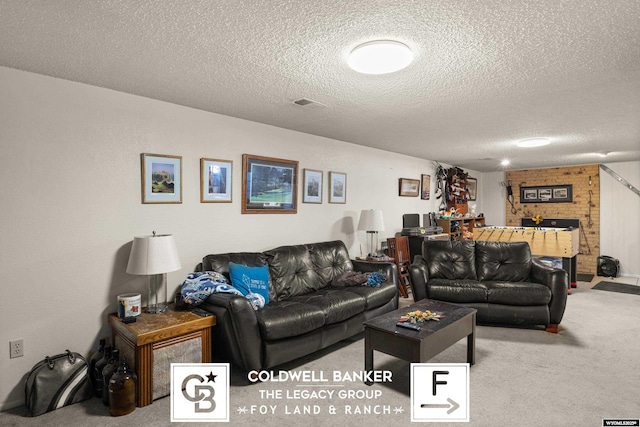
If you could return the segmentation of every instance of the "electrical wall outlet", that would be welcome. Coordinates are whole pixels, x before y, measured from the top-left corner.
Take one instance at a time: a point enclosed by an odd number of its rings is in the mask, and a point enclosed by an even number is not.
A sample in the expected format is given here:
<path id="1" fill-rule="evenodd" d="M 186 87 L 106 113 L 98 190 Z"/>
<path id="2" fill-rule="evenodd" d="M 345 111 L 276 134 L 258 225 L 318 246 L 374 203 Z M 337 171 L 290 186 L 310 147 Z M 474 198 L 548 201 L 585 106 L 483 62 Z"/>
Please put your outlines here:
<path id="1" fill-rule="evenodd" d="M 10 358 L 15 358 L 24 356 L 24 344 L 22 339 L 11 341 L 10 342 Z"/>

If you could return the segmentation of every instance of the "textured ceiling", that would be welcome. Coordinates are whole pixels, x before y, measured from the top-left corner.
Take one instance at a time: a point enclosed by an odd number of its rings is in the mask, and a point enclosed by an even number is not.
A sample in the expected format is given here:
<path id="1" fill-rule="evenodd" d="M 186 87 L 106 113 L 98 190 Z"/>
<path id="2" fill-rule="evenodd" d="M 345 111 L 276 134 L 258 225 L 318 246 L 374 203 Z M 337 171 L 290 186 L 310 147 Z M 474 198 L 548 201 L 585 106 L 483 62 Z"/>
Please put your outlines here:
<path id="1" fill-rule="evenodd" d="M 640 2 L 636 0 L 423 0 L 322 0 L 216 0 L 167 1 L 163 0 L 0 0 L 0 65 L 89 84 L 272 125 L 482 171 L 500 170 L 499 160 L 509 158 L 512 170 L 592 163 L 640 160 Z M 372 76 L 357 74 L 346 66 L 346 55 L 358 44 L 377 38 L 399 40 L 411 47 L 416 57 L 409 67 L 392 75 Z M 548 136 L 553 144 L 544 148 L 516 149 L 517 139 Z M 322 108 L 304 108 L 292 103 L 303 96 L 326 105 Z M 611 152 L 605 159 L 595 153 Z"/>

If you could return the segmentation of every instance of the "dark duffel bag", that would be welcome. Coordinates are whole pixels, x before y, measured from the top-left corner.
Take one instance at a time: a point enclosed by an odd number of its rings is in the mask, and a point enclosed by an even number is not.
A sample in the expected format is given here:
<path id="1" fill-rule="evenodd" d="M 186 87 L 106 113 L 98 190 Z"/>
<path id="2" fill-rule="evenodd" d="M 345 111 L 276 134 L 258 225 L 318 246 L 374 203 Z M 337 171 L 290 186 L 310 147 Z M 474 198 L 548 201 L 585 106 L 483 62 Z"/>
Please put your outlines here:
<path id="1" fill-rule="evenodd" d="M 35 365 L 28 374 L 25 385 L 25 403 L 32 417 L 78 402 L 89 399 L 94 394 L 89 379 L 89 366 L 85 358 L 80 354 L 67 350 L 64 354 L 49 356 Z"/>

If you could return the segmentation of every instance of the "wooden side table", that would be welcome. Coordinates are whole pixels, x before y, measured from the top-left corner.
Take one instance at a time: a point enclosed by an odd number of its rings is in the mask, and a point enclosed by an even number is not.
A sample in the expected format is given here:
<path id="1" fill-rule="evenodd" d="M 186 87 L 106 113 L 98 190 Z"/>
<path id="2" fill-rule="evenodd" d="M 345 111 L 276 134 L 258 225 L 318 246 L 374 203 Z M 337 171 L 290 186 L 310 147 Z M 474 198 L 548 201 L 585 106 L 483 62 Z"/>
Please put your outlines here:
<path id="1" fill-rule="evenodd" d="M 168 395 L 170 391 L 170 363 L 211 363 L 211 328 L 216 322 L 215 316 L 202 317 L 187 311 L 175 311 L 171 305 L 165 313 L 155 314 L 142 313 L 135 323 L 125 324 L 118 317 L 116 313 L 109 314 L 108 320 L 112 329 L 114 346 L 134 369 L 137 375 L 137 406 L 141 407 L 151 404 L 153 400 Z"/>

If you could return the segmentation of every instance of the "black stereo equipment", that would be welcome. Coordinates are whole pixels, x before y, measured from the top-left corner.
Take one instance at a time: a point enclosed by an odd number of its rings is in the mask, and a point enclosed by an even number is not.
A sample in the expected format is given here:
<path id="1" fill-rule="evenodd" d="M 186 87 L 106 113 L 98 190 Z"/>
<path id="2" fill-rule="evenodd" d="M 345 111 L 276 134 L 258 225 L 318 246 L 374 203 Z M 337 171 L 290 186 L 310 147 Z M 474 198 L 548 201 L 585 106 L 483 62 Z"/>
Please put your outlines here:
<path id="1" fill-rule="evenodd" d="M 401 234 L 403 236 L 424 236 L 443 233 L 441 232 L 443 231 L 442 227 L 436 226 L 432 227 L 417 227 L 403 228 Z"/>

